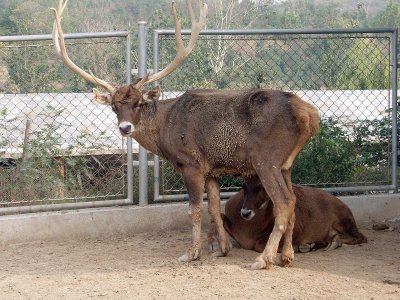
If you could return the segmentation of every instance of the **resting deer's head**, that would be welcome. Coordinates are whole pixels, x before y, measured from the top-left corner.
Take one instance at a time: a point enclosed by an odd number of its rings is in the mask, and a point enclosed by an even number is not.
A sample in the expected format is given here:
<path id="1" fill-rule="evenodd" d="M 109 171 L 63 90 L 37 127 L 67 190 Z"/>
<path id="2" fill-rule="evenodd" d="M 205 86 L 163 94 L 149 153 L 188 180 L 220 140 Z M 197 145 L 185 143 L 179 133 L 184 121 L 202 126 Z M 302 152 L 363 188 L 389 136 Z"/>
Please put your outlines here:
<path id="1" fill-rule="evenodd" d="M 143 106 L 152 101 L 158 100 L 160 96 L 160 91 L 159 87 L 149 91 L 143 90 L 144 86 L 148 85 L 165 77 L 174 71 L 186 58 L 194 48 L 200 32 L 205 23 L 208 8 L 206 4 L 199 0 L 200 12 L 199 17 L 199 21 L 197 21 L 189 0 L 186 1 L 191 18 L 192 26 L 190 39 L 187 46 L 184 48 L 181 32 L 181 25 L 180 21 L 177 17 L 175 2 L 172 2 L 172 14 L 175 25 L 176 49 L 176 56 L 172 62 L 162 70 L 154 74 L 149 74 L 129 85 L 119 87 L 115 87 L 103 80 L 96 77 L 91 73 L 90 74 L 80 68 L 69 58 L 66 50 L 63 31 L 61 25 L 61 17 L 68 0 L 60 0 L 57 9 L 52 8 L 55 18 L 52 35 L 53 41 L 56 51 L 67 67 L 86 80 L 106 90 L 108 93 L 102 93 L 96 89 L 93 89 L 94 96 L 93 101 L 102 104 L 110 105 L 117 116 L 119 129 L 123 136 L 129 136 L 134 130 L 134 126 L 140 121 L 140 113 Z"/>
<path id="2" fill-rule="evenodd" d="M 243 219 L 249 220 L 253 219 L 255 215 L 257 215 L 260 211 L 266 207 L 269 201 L 269 198 L 266 193 L 261 183 L 258 178 L 248 178 L 243 186 L 244 196 L 244 200 L 243 205 L 241 211 L 241 215 Z"/>

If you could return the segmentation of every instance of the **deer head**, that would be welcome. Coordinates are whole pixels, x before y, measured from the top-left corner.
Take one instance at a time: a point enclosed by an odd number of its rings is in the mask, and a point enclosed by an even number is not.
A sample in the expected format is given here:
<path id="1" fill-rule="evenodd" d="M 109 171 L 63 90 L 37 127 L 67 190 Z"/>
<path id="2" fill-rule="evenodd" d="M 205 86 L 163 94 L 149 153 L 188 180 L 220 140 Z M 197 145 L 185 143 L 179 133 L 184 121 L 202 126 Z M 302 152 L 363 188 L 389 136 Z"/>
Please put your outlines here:
<path id="1" fill-rule="evenodd" d="M 242 188 L 244 192 L 244 201 L 242 206 L 241 213 L 242 218 L 247 220 L 251 220 L 260 210 L 266 207 L 269 201 L 269 198 L 264 189 L 260 181 L 257 177 L 251 177 L 246 179 L 246 181 Z"/>
<path id="2" fill-rule="evenodd" d="M 130 85 L 115 87 L 105 81 L 95 77 L 92 73 L 88 73 L 77 66 L 68 56 L 65 44 L 63 31 L 61 24 L 61 16 L 69 0 L 60 0 L 57 8 L 51 8 L 54 14 L 55 21 L 53 25 L 52 38 L 57 53 L 63 61 L 65 65 L 78 75 L 97 86 L 106 90 L 106 93 L 102 93 L 94 87 L 93 91 L 94 95 L 93 101 L 101 104 L 110 105 L 117 116 L 119 129 L 123 136 L 128 136 L 133 133 L 135 125 L 139 122 L 141 109 L 145 104 L 159 99 L 160 93 L 159 86 L 152 90 L 146 91 L 143 88 L 153 82 L 164 78 L 178 68 L 195 47 L 200 32 L 205 24 L 208 8 L 206 4 L 199 0 L 200 14 L 197 22 L 193 9 L 189 0 L 186 1 L 192 24 L 190 40 L 185 48 L 181 32 L 181 23 L 177 16 L 175 2 L 173 1 L 171 5 L 171 9 L 175 27 L 176 55 L 172 62 L 162 70 L 154 74 L 148 74 L 144 78 L 138 79 Z"/>

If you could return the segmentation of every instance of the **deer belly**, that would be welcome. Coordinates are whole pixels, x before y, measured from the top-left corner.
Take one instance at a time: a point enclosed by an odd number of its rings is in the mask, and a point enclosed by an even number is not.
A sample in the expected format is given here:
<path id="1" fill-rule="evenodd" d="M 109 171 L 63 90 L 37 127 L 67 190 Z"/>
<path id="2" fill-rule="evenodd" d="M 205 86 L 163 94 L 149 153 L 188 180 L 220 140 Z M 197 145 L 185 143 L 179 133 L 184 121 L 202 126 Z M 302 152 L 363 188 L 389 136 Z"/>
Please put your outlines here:
<path id="1" fill-rule="evenodd" d="M 234 127 L 225 122 L 221 122 L 213 131 L 212 137 L 207 142 L 206 151 L 209 162 L 213 169 L 219 169 L 225 174 L 229 174 L 242 173 L 251 168 L 246 159 L 246 137 L 244 131 Z"/>

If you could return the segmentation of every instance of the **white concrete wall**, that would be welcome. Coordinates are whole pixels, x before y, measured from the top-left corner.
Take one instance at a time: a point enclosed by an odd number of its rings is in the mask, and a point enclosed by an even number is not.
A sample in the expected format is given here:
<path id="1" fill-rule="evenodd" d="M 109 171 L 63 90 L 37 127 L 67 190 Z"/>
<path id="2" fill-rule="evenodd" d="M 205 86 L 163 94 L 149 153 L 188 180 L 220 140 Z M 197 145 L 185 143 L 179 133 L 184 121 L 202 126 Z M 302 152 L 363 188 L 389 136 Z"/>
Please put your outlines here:
<path id="1" fill-rule="evenodd" d="M 21 242 L 91 238 L 105 238 L 117 234 L 131 234 L 149 231 L 161 231 L 175 229 L 189 229 L 190 225 L 188 217 L 188 203 L 175 203 L 173 204 L 160 204 L 143 207 L 132 206 L 74 210 L 58 212 L 35 213 L 0 217 L 0 244 Z M 359 225 L 364 226 L 371 222 L 400 216 L 400 194 L 387 194 L 383 195 L 375 195 L 344 197 L 340 197 L 351 209 Z M 207 205 L 204 205 L 204 225 L 208 223 Z"/>

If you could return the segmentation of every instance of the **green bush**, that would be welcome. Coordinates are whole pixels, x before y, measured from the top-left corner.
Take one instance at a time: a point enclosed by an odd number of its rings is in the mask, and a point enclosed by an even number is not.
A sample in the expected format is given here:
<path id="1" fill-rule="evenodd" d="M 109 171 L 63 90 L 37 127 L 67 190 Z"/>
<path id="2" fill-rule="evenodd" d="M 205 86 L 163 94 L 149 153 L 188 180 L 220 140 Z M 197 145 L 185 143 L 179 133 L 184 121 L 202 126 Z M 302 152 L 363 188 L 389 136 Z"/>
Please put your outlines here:
<path id="1" fill-rule="evenodd" d="M 323 186 L 330 184 L 341 183 L 345 182 L 352 178 L 358 164 L 357 153 L 353 144 L 349 139 L 346 132 L 339 126 L 339 122 L 332 119 L 326 119 L 321 122 L 321 127 L 320 131 L 316 136 L 312 137 L 310 141 L 302 151 L 296 161 L 293 170 L 292 177 L 293 183 L 308 184 L 317 184 Z"/>
<path id="2" fill-rule="evenodd" d="M 378 165 L 387 164 L 388 154 L 391 150 L 391 127 L 390 121 L 387 117 L 382 119 L 368 120 L 359 121 L 354 127 L 354 144 L 357 150 L 360 155 L 361 163 L 366 166 L 371 167 L 375 167 Z"/>

